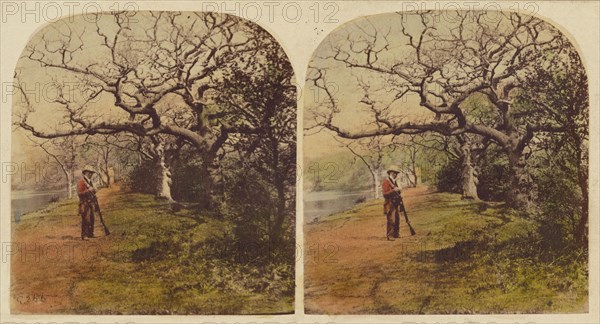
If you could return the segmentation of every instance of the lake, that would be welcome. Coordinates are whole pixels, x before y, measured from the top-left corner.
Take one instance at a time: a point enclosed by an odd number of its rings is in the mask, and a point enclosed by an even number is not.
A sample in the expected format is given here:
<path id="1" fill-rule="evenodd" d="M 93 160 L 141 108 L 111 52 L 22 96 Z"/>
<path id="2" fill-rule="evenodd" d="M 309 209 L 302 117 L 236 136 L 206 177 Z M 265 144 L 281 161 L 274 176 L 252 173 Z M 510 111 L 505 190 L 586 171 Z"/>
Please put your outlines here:
<path id="1" fill-rule="evenodd" d="M 365 191 L 352 192 L 334 191 L 320 191 L 305 193 L 304 196 L 304 222 L 309 223 L 318 218 L 325 217 L 338 212 L 350 209 L 355 205 L 357 200 L 361 198 L 372 199 L 374 196 L 372 191 L 369 190 Z"/>
<path id="2" fill-rule="evenodd" d="M 322 191 L 305 193 L 304 198 L 304 214 L 305 222 L 312 222 L 315 218 L 323 217 L 352 208 L 360 198 L 372 199 L 374 196 L 371 190 L 365 191 L 350 192 L 336 191 Z M 66 190 L 35 191 L 28 190 L 26 191 L 13 191 L 11 200 L 12 206 L 13 221 L 18 222 L 22 215 L 44 208 L 50 204 L 50 200 L 54 198 L 63 199 L 67 197 Z"/>
<path id="3" fill-rule="evenodd" d="M 13 218 L 13 222 L 18 222 L 22 215 L 44 208 L 49 205 L 52 199 L 63 199 L 67 197 L 67 193 L 66 190 L 48 190 L 44 191 L 22 190 L 17 191 L 13 190 L 11 197 L 11 202 Z"/>

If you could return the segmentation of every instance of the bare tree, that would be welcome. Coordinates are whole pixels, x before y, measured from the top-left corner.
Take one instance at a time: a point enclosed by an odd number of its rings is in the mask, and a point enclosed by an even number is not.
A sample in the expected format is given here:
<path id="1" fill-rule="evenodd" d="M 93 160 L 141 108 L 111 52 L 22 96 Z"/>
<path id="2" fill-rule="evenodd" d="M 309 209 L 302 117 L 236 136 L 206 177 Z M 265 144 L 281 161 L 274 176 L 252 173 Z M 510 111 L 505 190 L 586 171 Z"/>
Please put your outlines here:
<path id="1" fill-rule="evenodd" d="M 396 146 L 390 138 L 380 137 L 374 137 L 350 141 L 341 139 L 335 136 L 333 138 L 350 152 L 351 152 L 355 159 L 359 160 L 368 170 L 372 180 L 372 188 L 374 196 L 377 199 L 382 197 L 380 179 L 384 170 L 384 162 L 385 158 L 390 156 L 394 151 Z"/>
<path id="2" fill-rule="evenodd" d="M 367 18 L 330 44 L 329 54 L 312 63 L 309 79 L 329 97 L 329 101 L 315 116 L 315 122 L 346 138 L 359 138 L 390 134 L 414 134 L 432 131 L 451 136 L 467 133 L 479 135 L 490 139 L 499 145 L 507 155 L 511 173 L 511 188 L 509 203 L 518 207 L 528 204 L 528 193 L 525 149 L 536 133 L 563 132 L 565 127 L 559 127 L 545 119 L 523 121 L 519 118 L 516 95 L 523 90 L 524 79 L 535 67 L 536 62 L 553 53 L 556 60 L 561 59 L 561 51 L 572 46 L 562 34 L 550 25 L 536 18 L 515 13 L 500 12 L 492 22 L 484 12 L 455 12 L 453 22 L 447 19 L 440 21 L 433 12 L 398 13 L 387 20 L 389 28 L 377 27 Z M 334 121 L 344 107 L 338 107 L 339 101 L 327 87 L 327 62 L 340 62 L 345 68 L 359 70 L 372 77 L 385 80 L 387 91 L 393 93 L 393 101 L 413 97 L 413 106 L 420 106 L 427 117 L 417 121 L 395 112 L 392 105 L 384 105 L 372 110 L 372 123 L 385 126 L 353 131 L 343 128 Z M 465 107 L 465 103 L 474 97 L 484 100 L 488 109 L 484 118 Z M 391 26 L 398 26 L 402 37 L 390 37 Z"/>
<path id="3" fill-rule="evenodd" d="M 126 150 L 132 152 L 138 156 L 138 164 L 142 161 L 151 161 L 155 172 L 146 176 L 153 179 L 154 186 L 152 191 L 156 198 L 170 201 L 174 201 L 172 194 L 172 187 L 173 183 L 172 174 L 172 164 L 174 157 L 181 152 L 184 142 L 175 140 L 172 136 L 156 135 L 146 137 L 128 133 L 124 133 L 117 137 L 113 137 L 112 140 L 107 141 L 108 145 L 122 150 Z"/>
<path id="4" fill-rule="evenodd" d="M 267 60 L 264 48 L 278 44 L 267 32 L 255 25 L 233 16 L 214 13 L 146 12 L 136 14 L 117 12 L 99 14 L 93 23 L 77 18 L 75 22 L 61 21 L 42 30 L 30 43 L 24 52 L 20 78 L 22 82 L 33 83 L 32 79 L 40 69 L 54 75 L 60 75 L 62 79 L 80 83 L 84 89 L 74 94 L 63 86 L 60 95 L 49 103 L 63 119 L 73 123 L 73 128 L 44 128 L 32 107 L 40 105 L 27 100 L 30 104 L 28 109 L 16 112 L 14 124 L 39 138 L 53 138 L 85 134 L 91 135 L 127 132 L 142 136 L 170 135 L 181 139 L 196 147 L 208 168 L 229 136 L 233 134 L 256 134 L 259 130 L 243 122 L 244 116 L 232 109 L 211 105 L 207 95 L 210 89 L 219 93 L 218 86 L 228 71 L 253 61 Z M 160 142 L 156 147 L 157 152 L 161 151 Z"/>
<path id="5" fill-rule="evenodd" d="M 402 159 L 401 166 L 402 168 L 401 173 L 407 181 L 412 188 L 416 187 L 419 181 L 418 170 L 418 158 L 423 148 L 414 144 L 414 136 L 411 136 L 411 141 L 404 143 L 400 144 L 400 148 Z"/>
<path id="6" fill-rule="evenodd" d="M 113 165 L 114 165 L 113 161 L 117 152 L 117 146 L 110 144 L 115 141 L 115 137 L 119 134 L 108 134 L 106 135 L 87 136 L 83 142 L 82 146 L 83 150 L 88 152 L 93 153 L 93 157 L 96 162 L 96 165 L 100 175 L 100 179 L 104 185 L 108 188 L 112 185 L 114 181 L 113 177 L 114 171 Z"/>
<path id="7" fill-rule="evenodd" d="M 66 183 L 65 187 L 68 199 L 73 198 L 74 188 L 74 180 L 75 170 L 77 166 L 77 155 L 76 150 L 77 142 L 77 138 L 73 137 L 50 139 L 43 140 L 28 136 L 29 140 L 45 152 L 47 156 L 53 160 L 60 168 L 64 177 Z"/>

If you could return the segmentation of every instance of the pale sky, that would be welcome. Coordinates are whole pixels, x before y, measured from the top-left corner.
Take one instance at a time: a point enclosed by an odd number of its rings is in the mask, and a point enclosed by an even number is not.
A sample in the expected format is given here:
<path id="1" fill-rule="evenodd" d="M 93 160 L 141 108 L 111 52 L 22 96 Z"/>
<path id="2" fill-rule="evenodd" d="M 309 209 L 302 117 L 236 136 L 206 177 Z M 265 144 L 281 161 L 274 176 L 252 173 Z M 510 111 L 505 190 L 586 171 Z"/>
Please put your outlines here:
<path id="1" fill-rule="evenodd" d="M 62 130 L 68 130 L 69 125 L 61 125 L 66 119 L 68 113 L 64 106 L 53 102 L 57 97 L 59 87 L 65 87 L 65 96 L 77 104 L 81 103 L 90 95 L 82 86 L 81 79 L 76 78 L 74 73 L 64 71 L 60 69 L 40 67 L 40 63 L 22 56 L 16 67 L 16 74 L 26 92 L 30 103 L 29 108 L 19 92 L 13 102 L 13 121 L 17 120 L 24 111 L 29 110 L 28 123 L 39 131 L 51 133 Z M 111 61 L 109 49 L 102 45 L 104 39 L 96 33 L 96 19 L 82 14 L 49 24 L 37 32 L 29 41 L 28 47 L 34 47 L 46 53 L 59 50 L 62 40 L 71 37 L 70 50 L 76 49 L 81 43 L 81 50 L 75 52 L 69 65 L 84 67 L 93 64 L 94 68 L 112 66 L 105 63 Z M 80 109 L 87 120 L 104 121 L 128 120 L 129 114 L 115 105 L 115 99 L 113 95 L 103 91 L 97 98 Z M 17 162 L 45 158 L 45 153 L 40 149 L 32 149 L 30 142 L 24 135 L 30 133 L 20 129 L 13 133 L 12 159 Z M 117 59 L 124 55 L 128 61 L 133 62 L 148 58 L 143 47 L 144 42 L 127 42 L 123 36 L 117 46 Z M 136 12 L 132 17 L 130 33 L 141 38 L 145 37 L 147 30 L 153 30 L 154 20 L 150 18 L 149 12 Z M 177 24 L 187 27 L 194 36 L 206 33 L 206 28 L 203 23 L 193 22 L 197 17 L 192 12 L 183 12 L 177 18 Z M 101 30 L 111 42 L 116 31 L 115 18 L 107 13 L 97 20 Z M 160 111 L 171 105 L 178 106 L 181 100 L 178 96 L 166 96 L 154 106 Z M 165 28 L 158 28 L 158 38 L 171 38 L 174 30 L 167 25 Z M 143 77 L 149 77 L 151 71 L 142 68 L 147 65 L 139 64 L 138 68 Z M 235 32 L 233 41 L 239 41 L 244 31 Z M 219 34 L 214 34 L 210 41 L 223 40 Z M 163 50 L 170 51 L 169 42 L 161 42 L 161 46 L 167 46 Z M 182 119 L 191 113 L 187 110 L 181 113 Z M 56 52 L 53 57 L 53 61 L 58 62 Z"/>
<path id="2" fill-rule="evenodd" d="M 414 50 L 408 44 L 410 39 L 402 33 L 402 18 L 408 34 L 417 35 L 424 29 L 418 15 L 403 17 L 396 13 L 385 13 L 356 19 L 341 26 L 327 36 L 315 51 L 310 62 L 310 66 L 324 69 L 329 88 L 338 102 L 337 106 L 340 111 L 333 119 L 333 124 L 346 131 L 360 131 L 375 128 L 373 114 L 368 110 L 369 106 L 361 102 L 365 94 L 361 84 L 367 84 L 368 99 L 380 103 L 379 107 L 388 105 L 398 90 L 387 78 L 385 74 L 358 68 L 349 68 L 343 63 L 327 57 L 331 57 L 335 46 L 344 46 L 344 52 L 348 52 L 348 39 L 355 41 L 351 51 L 362 52 L 371 38 L 367 37 L 376 33 L 378 40 L 374 47 L 375 51 L 387 45 L 387 49 L 379 53 L 376 65 L 392 65 L 398 62 L 409 63 Z M 408 97 L 395 101 L 391 106 L 393 122 L 420 121 L 431 120 L 435 115 L 424 107 L 419 106 L 420 99 L 417 94 L 409 93 Z M 304 143 L 304 157 L 306 161 L 343 149 L 330 137 L 332 132 L 324 130 L 315 134 L 315 130 L 305 132 Z M 328 109 L 323 90 L 319 96 L 312 81 L 307 80 L 304 102 L 304 128 L 315 125 L 311 112 L 315 108 Z M 436 35 L 449 36 L 451 29 L 454 34 L 458 33 L 458 19 L 455 12 L 438 12 L 433 18 Z M 511 23 L 506 18 L 498 14 L 489 15 L 486 13 L 481 20 L 491 29 L 496 28 L 502 29 Z M 466 27 L 462 31 L 463 37 L 468 40 L 472 36 L 473 30 L 467 26 L 476 24 L 471 11 L 465 18 Z M 438 41 L 435 47 L 439 53 L 445 53 Z M 432 43 L 428 43 L 425 50 L 432 48 Z M 361 53 L 361 62 L 363 64 L 365 55 Z M 312 76 L 310 67 L 306 78 Z M 357 57 L 351 54 L 350 61 Z M 418 42 L 418 36 L 413 41 Z M 444 67 L 450 69 L 452 65 Z"/>
<path id="3" fill-rule="evenodd" d="M 348 33 L 361 33 L 365 31 L 369 33 L 377 29 L 379 33 L 390 33 L 387 37 L 390 44 L 390 54 L 395 57 L 402 57 L 407 39 L 401 32 L 399 23 L 400 17 L 395 12 L 356 19 L 339 27 L 322 42 L 314 53 L 310 65 L 327 69 L 327 81 L 331 86 L 341 111 L 333 120 L 334 124 L 339 125 L 342 129 L 351 130 L 368 129 L 374 127 L 370 121 L 374 119 L 368 111 L 368 106 L 359 102 L 363 99 L 364 94 L 358 83 L 357 78 L 369 83 L 374 90 L 385 85 L 380 76 L 374 73 L 358 69 L 347 69 L 344 64 L 331 59 L 327 60 L 319 59 L 331 55 L 331 45 L 337 45 L 339 39 L 345 40 Z M 306 132 L 304 139 L 304 147 L 305 161 L 345 149 L 332 139 L 331 131 L 323 130 L 315 134 L 316 128 Z M 405 99 L 398 101 L 393 105 L 394 115 L 401 116 L 406 120 L 414 120 L 431 117 L 431 113 L 418 105 L 420 99 L 415 95 L 410 95 Z M 305 98 L 304 102 L 305 112 L 304 126 L 309 127 L 315 123 L 311 118 L 310 110 L 323 104 L 325 97 L 323 92 L 316 91 L 312 82 L 307 81 Z M 391 99 L 379 94 L 377 99 L 385 102 Z M 381 55 L 381 60 L 392 60 L 391 55 Z"/>

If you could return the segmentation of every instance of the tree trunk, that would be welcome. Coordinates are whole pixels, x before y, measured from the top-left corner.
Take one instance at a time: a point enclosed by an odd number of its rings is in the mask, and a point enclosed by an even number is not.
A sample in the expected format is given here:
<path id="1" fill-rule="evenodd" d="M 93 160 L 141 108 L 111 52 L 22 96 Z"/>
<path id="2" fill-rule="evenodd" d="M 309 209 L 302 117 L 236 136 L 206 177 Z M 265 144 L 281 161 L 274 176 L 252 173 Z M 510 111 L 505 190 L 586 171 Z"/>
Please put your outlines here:
<path id="1" fill-rule="evenodd" d="M 371 173 L 372 177 L 373 189 L 374 198 L 378 200 L 381 196 L 381 187 L 379 179 L 378 172 L 376 171 L 372 171 Z"/>
<path id="2" fill-rule="evenodd" d="M 414 148 L 410 151 L 410 159 L 411 157 L 410 164 L 410 171 L 413 177 L 412 188 L 416 188 L 418 183 L 418 179 L 416 162 L 417 156 L 417 150 L 418 149 Z"/>
<path id="3" fill-rule="evenodd" d="M 110 176 L 110 172 L 108 168 L 109 167 L 106 167 L 104 173 L 105 173 L 106 181 L 106 187 L 109 189 L 113 181 L 112 177 Z"/>
<path id="4" fill-rule="evenodd" d="M 582 192 L 582 212 L 581 217 L 579 221 L 576 234 L 576 238 L 579 244 L 587 249 L 588 235 L 588 228 L 589 206 L 589 202 L 587 182 L 587 175 L 583 181 L 580 175 L 580 185 Z"/>
<path id="5" fill-rule="evenodd" d="M 110 188 L 112 182 L 112 178 L 110 176 L 109 172 L 107 168 L 99 168 L 101 172 L 100 177 L 100 179 L 102 183 L 106 188 Z"/>
<path id="6" fill-rule="evenodd" d="M 417 187 L 418 181 L 418 177 L 416 169 L 416 168 L 413 164 L 413 167 L 411 169 L 411 173 L 413 178 L 412 183 L 412 187 L 415 188 Z"/>
<path id="7" fill-rule="evenodd" d="M 275 222 L 271 230 L 272 236 L 272 243 L 278 243 L 282 241 L 283 237 L 283 226 L 286 215 L 285 204 L 286 201 L 285 196 L 285 186 L 283 181 L 277 181 L 276 187 L 277 193 L 277 213 L 276 217 Z"/>
<path id="8" fill-rule="evenodd" d="M 526 169 L 526 162 L 521 150 L 511 149 L 508 152 L 510 184 L 511 184 L 508 194 L 507 201 L 510 207 L 519 209 L 528 207 L 530 202 L 529 191 L 531 182 L 530 181 Z"/>
<path id="9" fill-rule="evenodd" d="M 165 159 L 164 148 L 163 144 L 159 142 L 154 146 L 155 160 L 158 180 L 157 178 L 156 198 L 161 199 L 165 199 L 171 201 L 173 200 L 171 193 L 171 186 L 172 184 L 171 173 L 168 167 Z"/>
<path id="10" fill-rule="evenodd" d="M 479 200 L 477 191 L 477 187 L 478 181 L 472 154 L 470 141 L 466 140 L 461 141 L 461 145 L 460 149 L 461 155 L 461 181 L 462 199 L 470 199 Z"/>
<path id="11" fill-rule="evenodd" d="M 70 167 L 69 170 L 69 176 L 66 178 L 68 178 L 71 180 L 69 181 L 70 185 L 69 198 L 72 198 L 74 193 L 76 192 L 75 185 L 75 163 L 73 162 Z"/>
<path id="12" fill-rule="evenodd" d="M 66 174 L 67 180 L 67 187 L 68 199 L 72 199 L 73 197 L 73 180 L 70 174 L 68 173 Z"/>
<path id="13" fill-rule="evenodd" d="M 278 244 L 283 241 L 284 234 L 284 230 L 283 230 L 285 218 L 287 217 L 286 206 L 286 187 L 284 171 L 281 171 L 277 168 L 280 164 L 280 153 L 278 141 L 273 136 L 270 132 L 270 145 L 272 154 L 271 166 L 276 173 L 274 179 L 274 184 L 277 193 L 276 208 L 277 209 L 275 222 L 272 231 L 273 235 L 271 243 Z"/>
<path id="14" fill-rule="evenodd" d="M 110 174 L 109 165 L 109 159 L 110 149 L 106 148 L 104 153 L 103 160 L 104 158 L 103 164 L 104 162 L 104 168 L 106 176 L 106 187 L 109 189 L 112 183 L 112 178 Z"/>
<path id="15" fill-rule="evenodd" d="M 577 243 L 585 249 L 588 249 L 588 235 L 589 201 L 588 176 L 588 166 L 587 153 L 584 157 L 583 148 L 583 141 L 578 137 L 576 137 L 578 150 L 577 151 L 577 156 L 581 162 L 578 166 L 577 172 L 578 180 L 578 184 L 582 193 L 581 217 L 577 226 L 576 233 L 575 232 Z"/>
<path id="16" fill-rule="evenodd" d="M 110 172 L 107 168 L 106 176 L 107 180 L 107 188 L 110 188 L 113 182 L 113 180 L 110 174 Z"/>

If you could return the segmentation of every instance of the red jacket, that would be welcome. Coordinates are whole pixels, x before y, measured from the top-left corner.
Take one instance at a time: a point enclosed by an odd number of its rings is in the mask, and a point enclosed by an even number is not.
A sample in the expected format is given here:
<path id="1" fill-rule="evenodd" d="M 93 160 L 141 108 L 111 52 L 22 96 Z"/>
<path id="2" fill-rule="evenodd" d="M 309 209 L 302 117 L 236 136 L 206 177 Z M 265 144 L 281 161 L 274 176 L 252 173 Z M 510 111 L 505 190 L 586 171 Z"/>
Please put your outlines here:
<path id="1" fill-rule="evenodd" d="M 385 198 L 392 198 L 392 195 L 396 186 L 394 186 L 389 178 L 386 178 L 383 182 L 382 184 L 383 194 Z"/>
<path id="2" fill-rule="evenodd" d="M 78 181 L 77 186 L 77 192 L 80 199 L 86 198 L 90 198 L 94 193 L 94 191 L 93 187 L 90 188 L 84 178 L 82 178 Z"/>

